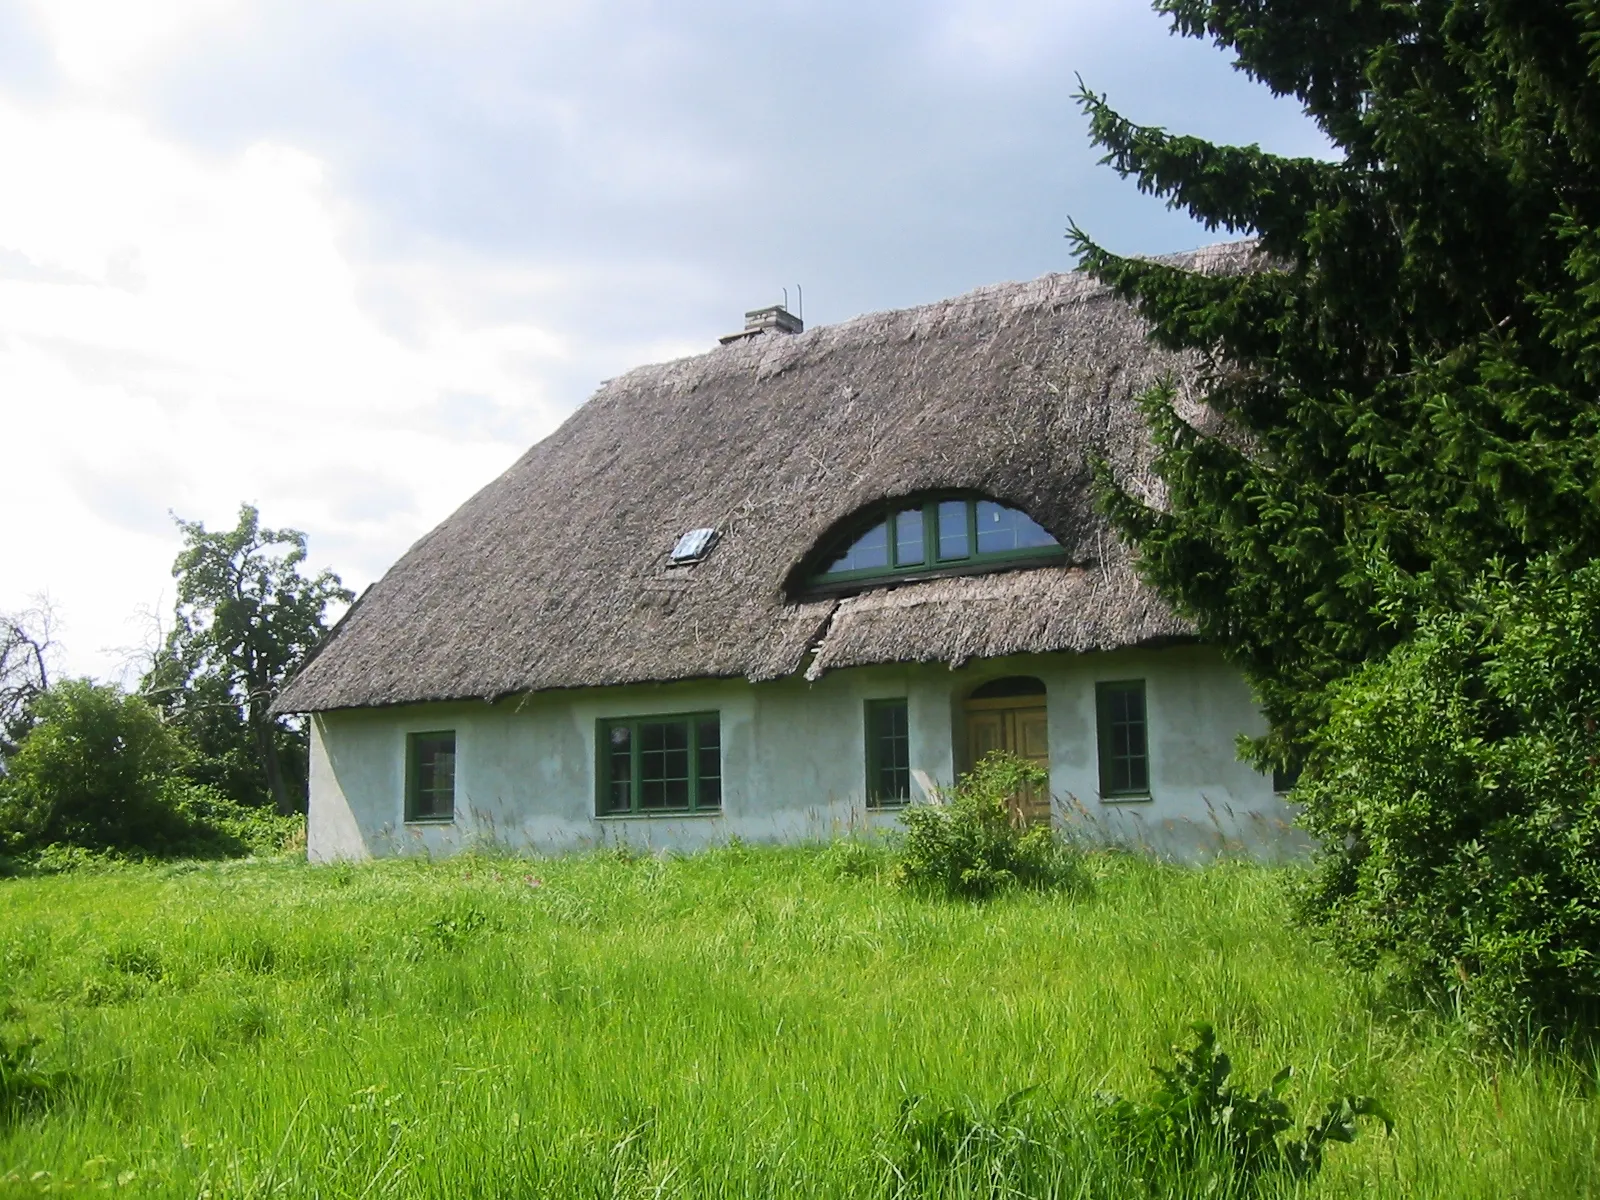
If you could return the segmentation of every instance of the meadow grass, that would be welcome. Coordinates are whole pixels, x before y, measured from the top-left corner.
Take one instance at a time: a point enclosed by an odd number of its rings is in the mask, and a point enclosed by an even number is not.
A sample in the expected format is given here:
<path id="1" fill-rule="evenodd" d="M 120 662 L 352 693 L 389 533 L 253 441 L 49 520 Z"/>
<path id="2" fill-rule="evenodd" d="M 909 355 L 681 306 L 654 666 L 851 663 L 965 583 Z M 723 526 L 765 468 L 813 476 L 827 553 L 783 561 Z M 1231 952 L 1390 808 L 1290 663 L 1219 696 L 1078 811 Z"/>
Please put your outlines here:
<path id="1" fill-rule="evenodd" d="M 1382 1012 L 1363 977 L 1341 969 L 1284 922 L 1283 871 L 1238 864 L 1186 870 L 1120 856 L 1090 856 L 1091 887 L 1075 895 L 1019 893 L 982 905 L 921 900 L 891 886 L 880 851 L 858 849 L 753 850 L 737 847 L 685 858 L 462 859 L 313 867 L 291 862 L 173 865 L 0 881 L 0 1033 L 12 1047 L 31 1034 L 50 1097 L 0 1112 L 0 1193 L 111 1189 L 170 1196 L 888 1196 L 896 1191 L 897 1115 L 909 1097 L 987 1110 L 1011 1091 L 1037 1083 L 1023 1139 L 1057 1137 L 1057 1150 L 1025 1181 L 1029 1194 L 1114 1195 L 1129 1185 L 1077 1131 L 1091 1128 L 1097 1091 L 1142 1095 L 1190 1021 L 1210 1020 L 1245 1080 L 1263 1086 L 1280 1065 L 1297 1067 L 1290 1100 L 1303 1119 L 1336 1093 L 1376 1093 L 1397 1117 L 1393 1137 L 1368 1128 L 1353 1146 L 1335 1146 L 1316 1181 L 1272 1184 L 1269 1195 L 1487 1198 L 1600 1196 L 1600 1119 L 1592 1061 L 1484 1052 L 1446 1020 Z M 995 1177 L 974 1169 L 933 1182 L 940 1194 L 991 1194 Z M 1158 1195 L 1202 1194 L 1202 1182 L 1177 1182 Z"/>

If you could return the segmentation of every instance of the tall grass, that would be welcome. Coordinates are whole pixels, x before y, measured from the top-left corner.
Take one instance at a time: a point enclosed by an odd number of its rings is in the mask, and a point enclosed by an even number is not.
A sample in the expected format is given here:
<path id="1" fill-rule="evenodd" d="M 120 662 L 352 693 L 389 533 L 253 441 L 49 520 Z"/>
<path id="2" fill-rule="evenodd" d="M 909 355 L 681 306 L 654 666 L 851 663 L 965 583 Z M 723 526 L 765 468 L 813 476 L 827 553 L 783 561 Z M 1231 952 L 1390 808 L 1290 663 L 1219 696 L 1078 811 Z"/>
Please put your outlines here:
<path id="1" fill-rule="evenodd" d="M 1591 1064 L 1487 1055 L 1432 1018 L 1379 1013 L 1361 978 L 1341 971 L 1284 924 L 1280 872 L 1235 864 L 1188 871 L 1120 857 L 1092 857 L 1093 887 L 1073 897 L 1026 892 L 981 905 L 917 900 L 890 887 L 882 857 L 861 849 L 754 851 L 736 847 L 689 858 L 464 859 L 313 868 L 285 862 L 148 868 L 0 881 L 0 1033 L 12 1047 L 34 1034 L 37 1077 L 56 1082 L 50 1097 L 0 1112 L 0 1193 L 116 1187 L 171 1196 L 887 1196 L 896 1188 L 897 1120 L 909 1097 L 986 1112 L 1011 1091 L 1038 1084 L 1014 1136 L 1066 1146 L 1027 1177 L 1029 1190 L 1070 1196 L 1117 1195 L 1103 1156 L 1068 1139 L 1103 1090 L 1139 1095 L 1190 1021 L 1211 1020 L 1245 1080 L 1260 1087 L 1286 1062 L 1298 1068 L 1292 1099 L 1303 1113 L 1336 1091 L 1379 1094 L 1398 1118 L 1395 1134 L 1332 1149 L 1325 1172 L 1299 1195 L 1486 1198 L 1600 1195 L 1600 1123 Z M 994 1177 L 968 1171 L 926 1185 L 945 1194 L 989 1194 Z"/>

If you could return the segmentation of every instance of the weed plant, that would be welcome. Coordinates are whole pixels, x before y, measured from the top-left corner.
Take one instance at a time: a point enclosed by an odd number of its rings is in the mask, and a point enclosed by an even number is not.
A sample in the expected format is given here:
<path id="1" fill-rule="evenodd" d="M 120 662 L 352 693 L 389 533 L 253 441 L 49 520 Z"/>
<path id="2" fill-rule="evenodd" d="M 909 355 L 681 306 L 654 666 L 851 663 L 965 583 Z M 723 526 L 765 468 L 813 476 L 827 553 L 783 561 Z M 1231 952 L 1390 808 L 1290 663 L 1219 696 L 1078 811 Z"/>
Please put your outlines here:
<path id="1" fill-rule="evenodd" d="M 1237 1063 L 1226 1085 L 1255 1097 L 1284 1062 L 1298 1067 L 1289 1100 L 1301 1127 L 1328 1096 L 1381 1095 L 1396 1117 L 1393 1137 L 1364 1136 L 1328 1155 L 1319 1176 L 1264 1171 L 1250 1195 L 1427 1199 L 1600 1196 L 1600 1124 L 1592 1063 L 1531 1055 L 1492 1057 L 1457 1027 L 1426 1014 L 1375 1013 L 1368 985 L 1283 922 L 1284 872 L 1230 863 L 1196 871 L 1095 853 L 1079 860 L 1094 887 L 1075 895 L 1015 888 L 981 905 L 933 902 L 894 885 L 892 851 L 870 845 L 812 850 L 735 848 L 680 859 L 598 854 L 542 861 L 484 858 L 311 867 L 282 861 L 131 866 L 0 881 L 0 1035 L 30 1094 L 0 1117 L 0 1196 L 116 1190 L 153 1197 L 762 1196 L 1125 1196 L 1134 1161 L 1105 1125 L 1099 1091 L 1146 1100 L 1160 1084 L 1150 1071 L 1194 1020 L 1211 1020 Z M 952 1109 L 985 1128 L 946 1169 L 907 1169 L 903 1114 L 912 1095 L 923 1115 Z M 1150 1195 L 1227 1195 L 1193 1172 L 1165 1175 Z"/>

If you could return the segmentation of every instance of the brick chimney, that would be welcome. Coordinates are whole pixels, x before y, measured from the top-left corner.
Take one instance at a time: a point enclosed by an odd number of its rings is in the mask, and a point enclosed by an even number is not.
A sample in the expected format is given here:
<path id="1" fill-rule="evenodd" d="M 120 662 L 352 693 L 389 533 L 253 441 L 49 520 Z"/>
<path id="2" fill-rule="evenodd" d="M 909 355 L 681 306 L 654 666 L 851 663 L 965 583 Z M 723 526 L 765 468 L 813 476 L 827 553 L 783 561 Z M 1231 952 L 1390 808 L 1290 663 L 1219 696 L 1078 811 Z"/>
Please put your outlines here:
<path id="1" fill-rule="evenodd" d="M 801 319 L 790 312 L 782 305 L 774 305 L 746 312 L 744 330 L 723 336 L 718 340 L 723 345 L 769 332 L 795 334 L 802 332 L 804 327 Z"/>

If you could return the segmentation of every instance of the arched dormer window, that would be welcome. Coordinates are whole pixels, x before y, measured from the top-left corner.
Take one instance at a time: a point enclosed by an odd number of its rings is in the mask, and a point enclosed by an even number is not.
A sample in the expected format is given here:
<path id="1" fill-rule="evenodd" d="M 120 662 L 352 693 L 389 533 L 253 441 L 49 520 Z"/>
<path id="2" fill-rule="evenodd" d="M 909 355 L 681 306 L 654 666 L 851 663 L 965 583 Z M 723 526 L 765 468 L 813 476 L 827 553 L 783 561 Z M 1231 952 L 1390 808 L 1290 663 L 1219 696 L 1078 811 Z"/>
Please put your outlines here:
<path id="1" fill-rule="evenodd" d="M 805 579 L 808 591 L 852 589 L 866 583 L 968 573 L 1063 560 L 1065 552 L 1053 536 L 1023 511 L 982 497 L 945 495 L 875 506 L 846 527 L 844 534 L 815 554 Z"/>

